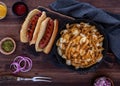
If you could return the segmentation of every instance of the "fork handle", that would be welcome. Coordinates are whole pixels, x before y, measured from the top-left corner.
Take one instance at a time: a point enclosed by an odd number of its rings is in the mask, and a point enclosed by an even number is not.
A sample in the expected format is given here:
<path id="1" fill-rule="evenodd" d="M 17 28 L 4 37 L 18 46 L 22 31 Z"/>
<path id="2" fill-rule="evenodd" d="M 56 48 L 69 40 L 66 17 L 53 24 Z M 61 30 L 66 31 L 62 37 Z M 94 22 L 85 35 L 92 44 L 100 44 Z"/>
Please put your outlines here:
<path id="1" fill-rule="evenodd" d="M 26 81 L 33 80 L 30 78 L 23 78 L 19 77 L 18 76 L 17 81 L 22 81 L 22 80 Z"/>
<path id="2" fill-rule="evenodd" d="M 38 81 L 43 82 L 53 82 L 49 80 L 44 80 L 40 79 L 42 80 L 32 80 L 35 82 L 40 82 Z"/>

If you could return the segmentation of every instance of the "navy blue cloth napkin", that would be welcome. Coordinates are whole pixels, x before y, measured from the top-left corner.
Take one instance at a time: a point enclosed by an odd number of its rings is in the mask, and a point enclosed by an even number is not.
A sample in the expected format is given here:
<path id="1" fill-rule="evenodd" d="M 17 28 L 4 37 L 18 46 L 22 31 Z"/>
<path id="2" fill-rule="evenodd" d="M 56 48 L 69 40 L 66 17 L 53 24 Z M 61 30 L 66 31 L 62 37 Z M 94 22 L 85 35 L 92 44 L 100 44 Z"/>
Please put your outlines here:
<path id="1" fill-rule="evenodd" d="M 86 18 L 92 20 L 97 23 L 101 24 L 107 32 L 108 35 L 109 45 L 110 48 L 115 55 L 116 57 L 120 59 L 120 17 L 119 13 L 118 15 L 106 12 L 101 9 L 95 7 L 87 3 L 77 1 L 73 0 L 57 0 L 51 4 L 50 5 L 51 9 L 58 12 L 63 14 L 66 15 L 79 19 L 77 18 Z"/>

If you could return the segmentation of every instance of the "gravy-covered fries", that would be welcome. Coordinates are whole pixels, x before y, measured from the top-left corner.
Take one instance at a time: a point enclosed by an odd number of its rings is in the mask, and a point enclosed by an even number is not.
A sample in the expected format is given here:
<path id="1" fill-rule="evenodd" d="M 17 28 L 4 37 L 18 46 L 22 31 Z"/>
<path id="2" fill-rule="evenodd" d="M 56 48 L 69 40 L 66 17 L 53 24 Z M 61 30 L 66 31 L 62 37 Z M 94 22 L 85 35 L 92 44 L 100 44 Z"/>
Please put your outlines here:
<path id="1" fill-rule="evenodd" d="M 103 45 L 103 40 L 104 38 L 96 28 L 96 26 L 88 24 L 88 23 L 81 22 L 81 23 L 68 24 L 66 25 L 66 29 L 65 29 L 60 32 L 61 36 L 57 41 L 56 45 L 57 45 L 58 54 L 63 58 L 66 60 L 66 64 L 69 65 L 71 65 L 75 67 L 76 69 L 81 68 L 85 68 L 89 67 L 98 62 L 103 58 L 102 51 L 105 49 L 101 46 Z"/>

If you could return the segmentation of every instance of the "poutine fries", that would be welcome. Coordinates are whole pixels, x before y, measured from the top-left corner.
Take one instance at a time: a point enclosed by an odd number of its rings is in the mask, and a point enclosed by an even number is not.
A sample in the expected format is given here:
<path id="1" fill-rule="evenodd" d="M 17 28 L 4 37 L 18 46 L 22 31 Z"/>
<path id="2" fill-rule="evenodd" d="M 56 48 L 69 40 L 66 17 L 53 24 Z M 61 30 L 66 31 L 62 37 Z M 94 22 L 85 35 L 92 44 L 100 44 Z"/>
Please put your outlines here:
<path id="1" fill-rule="evenodd" d="M 85 68 L 89 67 L 98 62 L 103 58 L 102 51 L 105 49 L 102 47 L 104 38 L 97 29 L 96 26 L 88 24 L 88 23 L 81 22 L 81 23 L 67 24 L 66 25 L 66 29 L 65 29 L 60 32 L 61 36 L 57 41 L 56 46 L 57 44 L 57 50 L 59 55 L 66 60 L 66 64 L 69 65 L 71 65 L 75 67 L 76 69 L 81 68 Z"/>

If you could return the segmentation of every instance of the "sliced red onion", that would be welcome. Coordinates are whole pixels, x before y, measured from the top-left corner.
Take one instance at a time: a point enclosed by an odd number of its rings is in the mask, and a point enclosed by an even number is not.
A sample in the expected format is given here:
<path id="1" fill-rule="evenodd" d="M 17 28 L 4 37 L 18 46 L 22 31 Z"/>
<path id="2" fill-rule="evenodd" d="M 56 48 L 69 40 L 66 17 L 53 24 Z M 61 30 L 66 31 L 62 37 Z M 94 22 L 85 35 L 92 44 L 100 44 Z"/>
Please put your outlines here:
<path id="1" fill-rule="evenodd" d="M 24 69 L 26 65 L 26 59 L 25 58 L 21 56 L 17 56 L 14 60 L 14 62 L 16 62 L 20 65 L 21 69 Z M 22 68 L 21 63 L 24 62 L 24 64 Z M 28 57 L 27 56 L 27 58 L 28 58 Z"/>
<path id="2" fill-rule="evenodd" d="M 11 65 L 11 69 L 13 67 L 15 71 L 13 71 L 13 73 L 22 72 L 28 72 L 32 67 L 32 60 L 30 58 L 22 56 L 17 56 L 14 60 L 12 64 Z M 21 67 L 21 65 L 22 65 L 22 66 Z"/>
<path id="3" fill-rule="evenodd" d="M 14 62 L 14 63 L 11 64 L 10 67 L 12 70 L 14 69 L 13 73 L 16 73 L 20 71 L 20 67 L 19 64 Z"/>
<path id="4" fill-rule="evenodd" d="M 28 72 L 32 67 L 32 60 L 30 58 L 26 57 L 24 57 L 26 60 L 26 65 L 24 69 L 21 69 L 21 72 Z"/>
<path id="5" fill-rule="evenodd" d="M 17 56 L 14 60 L 14 62 L 18 62 L 22 59 L 24 59 L 24 57 L 22 56 Z"/>

